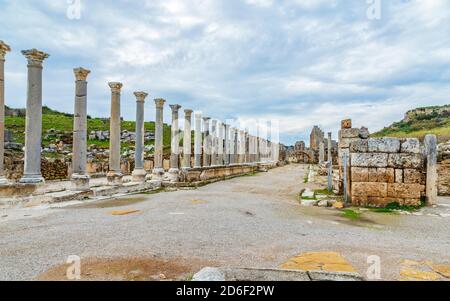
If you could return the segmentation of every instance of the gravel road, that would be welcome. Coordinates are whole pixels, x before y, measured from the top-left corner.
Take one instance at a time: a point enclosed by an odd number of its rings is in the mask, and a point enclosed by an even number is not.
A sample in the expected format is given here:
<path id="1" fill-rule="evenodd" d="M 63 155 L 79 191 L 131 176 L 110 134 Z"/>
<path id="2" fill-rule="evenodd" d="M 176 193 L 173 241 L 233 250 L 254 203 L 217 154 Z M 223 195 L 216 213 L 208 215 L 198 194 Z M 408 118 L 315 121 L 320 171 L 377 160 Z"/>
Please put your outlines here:
<path id="1" fill-rule="evenodd" d="M 296 197 L 301 189 L 309 185 L 303 183 L 306 167 L 299 165 L 291 165 L 253 176 L 243 177 L 213 184 L 196 189 L 134 196 L 60 208 L 37 208 L 2 211 L 3 216 L 10 214 L 15 215 L 15 219 L 0 221 L 0 280 L 33 280 L 54 266 L 64 263 L 70 254 L 85 258 L 153 257 L 170 260 L 203 261 L 226 267 L 253 267 L 270 268 L 277 267 L 299 253 L 314 251 L 339 251 L 362 275 L 366 275 L 368 255 L 380 255 L 382 262 L 382 279 L 398 279 L 400 264 L 403 260 L 429 260 L 439 263 L 450 263 L 450 219 L 445 217 L 389 215 L 366 212 L 361 220 L 353 221 L 344 218 L 340 212 L 332 209 L 300 207 Z M 111 215 L 116 210 L 139 210 L 139 212 L 127 215 Z M 441 199 L 445 203 L 450 203 L 448 199 Z"/>

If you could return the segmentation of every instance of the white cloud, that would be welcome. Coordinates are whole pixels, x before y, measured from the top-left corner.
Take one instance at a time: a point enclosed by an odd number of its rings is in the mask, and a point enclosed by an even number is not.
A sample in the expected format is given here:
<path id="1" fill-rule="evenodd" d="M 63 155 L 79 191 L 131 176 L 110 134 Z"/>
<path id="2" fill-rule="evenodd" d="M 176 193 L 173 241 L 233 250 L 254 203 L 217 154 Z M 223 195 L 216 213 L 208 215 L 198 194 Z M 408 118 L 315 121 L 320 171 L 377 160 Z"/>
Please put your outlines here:
<path id="1" fill-rule="evenodd" d="M 107 116 L 109 111 L 109 89 L 106 81 L 123 81 L 123 113 L 125 118 L 134 118 L 134 90 L 148 90 L 152 97 L 166 97 L 169 103 L 179 103 L 186 107 L 202 111 L 206 115 L 222 119 L 276 118 L 280 120 L 285 142 L 291 143 L 300 138 L 307 139 L 311 126 L 318 123 L 328 130 L 338 127 L 341 118 L 352 117 L 356 124 L 366 125 L 375 131 L 401 118 L 406 110 L 414 107 L 448 102 L 450 73 L 448 29 L 450 26 L 450 4 L 447 0 L 407 1 L 398 0 L 384 1 L 381 21 L 371 21 L 366 18 L 367 1 L 325 0 L 300 0 L 284 1 L 262 0 L 231 1 L 221 0 L 147 0 L 142 2 L 118 0 L 113 5 L 107 0 L 83 1 L 82 20 L 69 20 L 66 16 L 67 3 L 63 1 L 5 0 L 0 13 L 0 38 L 10 44 L 15 51 L 7 56 L 6 73 L 6 91 L 8 105 L 25 106 L 26 63 L 19 50 L 35 47 L 49 52 L 52 56 L 44 63 L 44 103 L 57 109 L 72 111 L 73 77 L 72 68 L 82 66 L 92 70 L 89 80 L 89 114 Z M 153 119 L 153 104 L 149 100 L 147 119 Z M 167 108 L 166 120 L 170 117 Z"/>

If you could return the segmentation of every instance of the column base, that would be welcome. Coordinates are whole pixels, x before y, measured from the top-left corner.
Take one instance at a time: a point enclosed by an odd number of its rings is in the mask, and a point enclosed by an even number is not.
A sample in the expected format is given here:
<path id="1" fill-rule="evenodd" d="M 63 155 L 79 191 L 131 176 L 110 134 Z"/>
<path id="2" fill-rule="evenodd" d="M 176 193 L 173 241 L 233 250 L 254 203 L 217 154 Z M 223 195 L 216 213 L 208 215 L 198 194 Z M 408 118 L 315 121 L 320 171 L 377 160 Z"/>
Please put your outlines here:
<path id="1" fill-rule="evenodd" d="M 176 168 L 173 168 L 168 171 L 168 172 L 164 174 L 163 180 L 166 181 L 173 183 L 175 183 L 179 182 L 180 179 L 179 174 L 180 170 Z"/>
<path id="2" fill-rule="evenodd" d="M 107 177 L 109 187 L 110 186 L 119 186 L 123 184 L 123 174 L 120 172 L 108 172 Z"/>
<path id="3" fill-rule="evenodd" d="M 90 176 L 86 175 L 77 174 L 73 174 L 71 178 L 72 185 L 71 190 L 74 191 L 86 191 L 90 190 Z"/>
<path id="4" fill-rule="evenodd" d="M 40 174 L 38 175 L 24 175 L 19 181 L 19 183 L 24 184 L 41 184 L 45 183 L 45 179 Z"/>
<path id="5" fill-rule="evenodd" d="M 133 182 L 137 182 L 142 183 L 146 181 L 147 172 L 143 169 L 135 169 L 132 173 L 132 178 Z"/>
<path id="6" fill-rule="evenodd" d="M 152 170 L 151 182 L 162 182 L 165 172 L 166 171 L 162 168 L 156 168 Z"/>

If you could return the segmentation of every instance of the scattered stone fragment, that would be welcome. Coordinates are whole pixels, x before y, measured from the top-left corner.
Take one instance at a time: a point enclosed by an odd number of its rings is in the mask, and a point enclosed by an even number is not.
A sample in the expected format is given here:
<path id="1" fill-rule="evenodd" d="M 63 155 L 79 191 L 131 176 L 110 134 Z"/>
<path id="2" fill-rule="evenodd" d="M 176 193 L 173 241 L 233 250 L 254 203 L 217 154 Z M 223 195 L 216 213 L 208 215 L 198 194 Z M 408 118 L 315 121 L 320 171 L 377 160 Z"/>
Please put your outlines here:
<path id="1" fill-rule="evenodd" d="M 326 200 L 321 200 L 323 201 L 319 201 L 318 206 L 321 207 L 328 207 L 328 201 Z"/>
<path id="2" fill-rule="evenodd" d="M 318 202 L 318 200 L 301 200 L 301 205 L 307 207 L 317 206 Z"/>

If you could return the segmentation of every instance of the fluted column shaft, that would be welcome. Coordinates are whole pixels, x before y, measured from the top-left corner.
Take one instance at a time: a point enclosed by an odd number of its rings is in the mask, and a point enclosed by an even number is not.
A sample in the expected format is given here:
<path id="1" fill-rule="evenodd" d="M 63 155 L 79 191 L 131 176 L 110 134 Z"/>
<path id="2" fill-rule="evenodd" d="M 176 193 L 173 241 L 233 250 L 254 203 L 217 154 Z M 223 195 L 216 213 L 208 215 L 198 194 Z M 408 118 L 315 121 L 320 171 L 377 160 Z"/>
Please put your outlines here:
<path id="1" fill-rule="evenodd" d="M 87 83 L 86 79 L 90 72 L 90 71 L 82 68 L 78 68 L 73 70 L 76 78 L 75 99 L 74 119 L 73 138 L 72 167 L 73 171 L 72 178 L 72 189 L 81 191 L 89 189 L 89 177 L 86 172 L 87 162 Z"/>
<path id="2" fill-rule="evenodd" d="M 171 148 L 170 171 L 173 172 L 178 172 L 179 168 L 179 154 L 180 156 L 179 146 L 180 142 L 179 137 L 180 132 L 179 129 L 179 111 L 181 107 L 181 106 L 177 104 L 175 105 L 171 105 L 172 115 L 171 138 Z"/>
<path id="3" fill-rule="evenodd" d="M 217 128 L 218 124 L 217 120 L 213 120 L 212 122 L 211 135 L 211 146 L 212 144 L 211 151 L 211 166 L 217 166 L 218 164 L 217 151 L 218 153 L 218 143 L 217 132 L 218 132 Z"/>
<path id="4" fill-rule="evenodd" d="M 235 148 L 235 129 L 233 128 L 230 129 L 229 140 L 229 160 L 231 165 L 236 163 L 235 158 L 235 153 L 236 155 Z"/>
<path id="5" fill-rule="evenodd" d="M 164 114 L 163 113 L 164 105 L 166 101 L 163 99 L 155 99 L 156 112 L 155 119 L 155 146 L 154 163 L 154 167 L 152 176 L 152 180 L 161 181 L 164 173 L 163 162 L 163 118 Z"/>
<path id="6" fill-rule="evenodd" d="M 230 157 L 231 153 L 230 146 L 230 125 L 226 124 L 224 124 L 224 148 L 225 146 L 224 153 L 224 165 L 228 166 L 229 164 L 230 166 Z"/>
<path id="7" fill-rule="evenodd" d="M 24 175 L 20 181 L 22 183 L 41 183 L 45 182 L 41 172 L 41 152 L 42 130 L 42 79 L 43 61 L 50 56 L 49 55 L 41 51 L 34 49 L 21 52 L 28 59 L 28 81 L 27 96 L 26 119 L 24 171 Z"/>
<path id="8" fill-rule="evenodd" d="M 198 113 L 196 114 L 195 115 L 195 123 L 194 144 L 194 167 L 197 168 L 201 168 L 202 166 L 202 115 Z"/>
<path id="9" fill-rule="evenodd" d="M 4 79 L 5 81 L 4 73 L 5 57 L 6 53 L 11 51 L 10 47 L 2 41 L 0 41 L 0 185 L 4 185 L 8 183 L 8 182 L 5 176 L 4 163 L 4 151 L 5 129 L 5 96 Z"/>
<path id="10" fill-rule="evenodd" d="M 329 161 L 332 165 L 333 164 L 332 155 L 332 134 L 330 131 L 328 134 L 328 163 Z"/>
<path id="11" fill-rule="evenodd" d="M 220 122 L 218 124 L 218 130 L 219 134 L 218 139 L 218 165 L 224 165 L 224 124 Z"/>
<path id="12" fill-rule="evenodd" d="M 191 168 L 191 159 L 192 148 L 191 123 L 193 110 L 185 110 L 185 121 L 184 129 L 183 150 L 183 168 Z"/>
<path id="13" fill-rule="evenodd" d="M 110 143 L 109 166 L 108 181 L 110 185 L 118 185 L 122 184 L 122 180 L 123 176 L 121 170 L 121 93 L 122 83 L 115 82 L 111 82 L 109 85 L 111 89 L 111 105 L 110 128 Z"/>
<path id="14" fill-rule="evenodd" d="M 134 94 L 136 98 L 136 110 L 135 139 L 135 166 L 133 172 L 133 180 L 136 182 L 144 182 L 146 177 L 146 172 L 144 168 L 144 151 L 145 127 L 144 110 L 145 100 L 148 94 L 144 92 L 135 92 Z"/>
<path id="15" fill-rule="evenodd" d="M 211 164 L 211 145 L 210 124 L 210 119 L 209 117 L 205 117 L 204 119 L 203 117 L 204 136 L 203 145 L 203 166 L 208 168 Z"/>

